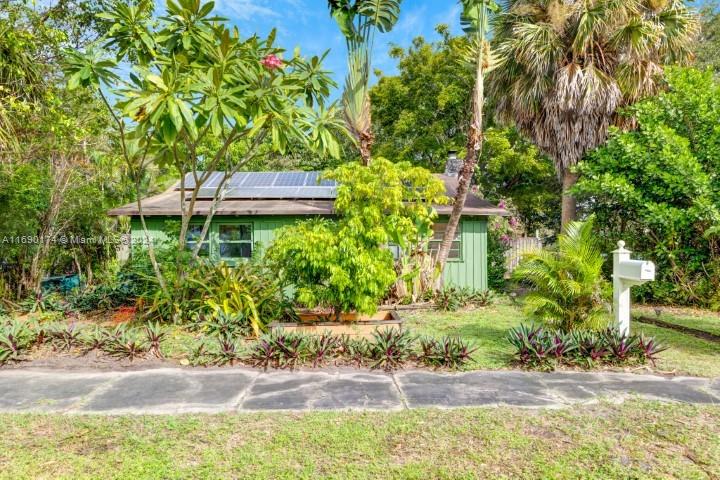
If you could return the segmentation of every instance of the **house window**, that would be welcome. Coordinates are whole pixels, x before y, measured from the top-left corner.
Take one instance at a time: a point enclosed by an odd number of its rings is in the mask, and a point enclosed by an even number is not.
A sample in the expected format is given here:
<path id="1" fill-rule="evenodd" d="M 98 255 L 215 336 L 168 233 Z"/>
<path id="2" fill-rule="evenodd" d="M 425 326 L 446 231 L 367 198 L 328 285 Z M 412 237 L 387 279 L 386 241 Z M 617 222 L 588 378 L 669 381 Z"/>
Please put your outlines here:
<path id="1" fill-rule="evenodd" d="M 199 239 L 204 225 L 189 225 L 186 235 L 186 248 L 192 251 L 196 247 L 198 239 Z M 210 250 L 209 231 L 205 237 L 201 245 L 199 252 L 199 256 L 208 257 Z"/>
<path id="2" fill-rule="evenodd" d="M 433 236 L 429 243 L 430 252 L 434 255 L 436 254 L 442 241 L 447 225 L 446 223 L 435 223 L 433 226 Z M 448 259 L 453 260 L 462 260 L 462 255 L 461 224 L 458 224 L 453 241 L 448 254 Z"/>
<path id="3" fill-rule="evenodd" d="M 219 251 L 220 257 L 224 259 L 241 258 L 250 258 L 252 254 L 252 228 L 250 224 L 221 224 L 219 227 Z"/>

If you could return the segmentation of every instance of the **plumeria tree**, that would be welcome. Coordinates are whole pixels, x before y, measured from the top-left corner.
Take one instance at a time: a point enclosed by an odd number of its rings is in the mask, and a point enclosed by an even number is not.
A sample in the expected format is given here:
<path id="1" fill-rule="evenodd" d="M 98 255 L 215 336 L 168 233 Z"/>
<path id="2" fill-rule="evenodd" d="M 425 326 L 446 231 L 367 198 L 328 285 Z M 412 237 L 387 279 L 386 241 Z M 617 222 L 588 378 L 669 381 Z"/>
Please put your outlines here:
<path id="1" fill-rule="evenodd" d="M 326 105 L 326 98 L 334 84 L 318 56 L 307 60 L 297 51 L 284 60 L 284 51 L 274 45 L 274 31 L 266 38 L 242 38 L 238 30 L 213 13 L 214 3 L 197 0 L 169 0 L 163 16 L 154 15 L 152 1 L 143 0 L 134 4 L 117 1 L 101 16 L 110 26 L 101 43 L 83 51 L 67 52 L 66 69 L 68 86 L 95 89 L 111 112 L 120 136 L 120 148 L 136 188 L 137 203 L 150 257 L 162 290 L 168 292 L 146 228 L 141 199 L 143 175 L 149 165 L 170 166 L 180 174 L 180 204 L 182 215 L 178 244 L 184 250 L 190 220 L 195 212 L 201 185 L 216 171 L 225 172 L 212 196 L 209 213 L 192 252 L 193 257 L 197 256 L 227 182 L 232 175 L 259 155 L 274 151 L 283 152 L 291 143 L 303 145 L 337 156 L 340 150 L 335 135 L 345 130 L 332 105 Z M 128 75 L 121 74 L 121 66 L 128 63 L 134 66 Z"/>
<path id="2" fill-rule="evenodd" d="M 485 74 L 495 66 L 495 58 L 492 53 L 487 38 L 489 31 L 489 20 L 492 13 L 498 10 L 498 5 L 492 0 L 460 0 L 462 8 L 461 22 L 464 30 L 472 39 L 466 57 L 465 63 L 474 69 L 474 81 L 473 93 L 471 102 L 472 116 L 467 135 L 466 153 L 460 174 L 452 211 L 441 243 L 436 254 L 436 268 L 442 273 L 459 223 L 475 169 L 483 145 L 483 110 L 485 102 Z"/>
<path id="3" fill-rule="evenodd" d="M 371 159 L 371 150 L 374 140 L 371 118 L 371 108 L 368 83 L 371 69 L 371 56 L 375 35 L 379 31 L 383 33 L 389 32 L 398 21 L 401 0 L 328 0 L 330 11 L 346 40 L 348 59 L 348 68 L 342 100 L 347 127 L 357 143 L 363 164 L 368 165 Z"/>

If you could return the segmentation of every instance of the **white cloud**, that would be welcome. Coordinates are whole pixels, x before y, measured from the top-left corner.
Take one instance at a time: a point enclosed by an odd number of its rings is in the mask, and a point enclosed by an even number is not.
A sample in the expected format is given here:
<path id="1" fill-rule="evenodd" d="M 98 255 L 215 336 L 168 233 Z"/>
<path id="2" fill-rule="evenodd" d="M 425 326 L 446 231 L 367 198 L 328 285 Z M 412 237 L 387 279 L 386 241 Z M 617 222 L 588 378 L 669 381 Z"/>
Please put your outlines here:
<path id="1" fill-rule="evenodd" d="M 273 2 L 260 0 L 216 0 L 215 4 L 217 9 L 221 15 L 231 16 L 237 19 L 244 20 L 249 20 L 257 16 L 268 17 L 280 17 L 279 13 L 269 6 L 271 2 L 275 8 L 279 6 L 277 1 Z"/>

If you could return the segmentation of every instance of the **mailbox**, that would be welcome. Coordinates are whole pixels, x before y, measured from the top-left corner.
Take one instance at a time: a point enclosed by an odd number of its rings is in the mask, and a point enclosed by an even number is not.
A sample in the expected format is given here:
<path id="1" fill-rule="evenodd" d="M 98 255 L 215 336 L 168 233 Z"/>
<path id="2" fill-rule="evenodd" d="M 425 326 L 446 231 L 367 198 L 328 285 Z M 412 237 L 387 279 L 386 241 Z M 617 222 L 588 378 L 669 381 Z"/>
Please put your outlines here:
<path id="1" fill-rule="evenodd" d="M 652 262 L 640 260 L 625 260 L 619 262 L 619 267 L 616 273 L 623 282 L 630 285 L 638 285 L 655 279 L 655 266 Z"/>
<path id="2" fill-rule="evenodd" d="M 630 332 L 630 286 L 639 285 L 655 279 L 655 266 L 653 262 L 638 260 L 630 260 L 630 251 L 625 249 L 625 242 L 619 241 L 617 250 L 613 251 L 613 309 L 616 322 L 621 333 L 627 336 Z"/>

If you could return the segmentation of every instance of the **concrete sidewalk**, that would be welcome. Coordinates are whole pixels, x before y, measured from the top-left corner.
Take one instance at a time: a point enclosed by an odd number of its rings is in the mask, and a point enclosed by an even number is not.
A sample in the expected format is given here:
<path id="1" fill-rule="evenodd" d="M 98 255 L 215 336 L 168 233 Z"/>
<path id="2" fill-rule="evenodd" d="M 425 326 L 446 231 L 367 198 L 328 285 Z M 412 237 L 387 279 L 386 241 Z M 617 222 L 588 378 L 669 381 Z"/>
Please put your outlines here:
<path id="1" fill-rule="evenodd" d="M 0 412 L 48 412 L 94 414 L 171 414 L 191 412 L 226 412 L 270 410 L 342 410 L 347 409 L 392 410 L 424 407 L 509 406 L 559 408 L 604 398 L 617 401 L 633 396 L 664 401 L 720 404 L 720 379 L 711 379 L 613 373 L 537 373 L 513 371 L 481 371 L 455 374 L 420 371 L 404 371 L 393 374 L 347 370 L 323 370 L 294 372 L 276 371 L 264 372 L 243 368 L 200 369 L 162 368 L 150 370 L 114 372 L 90 372 L 40 371 L 19 369 L 0 371 Z"/>

